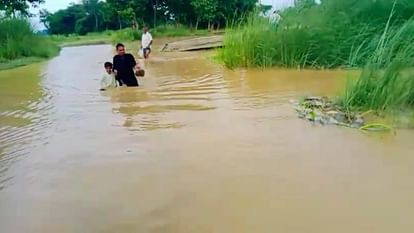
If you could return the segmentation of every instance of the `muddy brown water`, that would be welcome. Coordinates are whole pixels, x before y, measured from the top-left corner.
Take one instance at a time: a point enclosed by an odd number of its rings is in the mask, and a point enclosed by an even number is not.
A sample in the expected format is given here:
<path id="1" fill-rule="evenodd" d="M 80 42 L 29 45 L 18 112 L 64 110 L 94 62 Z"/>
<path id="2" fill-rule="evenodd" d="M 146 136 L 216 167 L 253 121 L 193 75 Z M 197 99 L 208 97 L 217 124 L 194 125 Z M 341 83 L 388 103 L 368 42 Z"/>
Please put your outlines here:
<path id="1" fill-rule="evenodd" d="M 334 95 L 344 86 L 343 71 L 297 71 L 269 70 L 229 71 L 213 63 L 205 53 L 157 54 L 146 64 L 147 74 L 139 89 L 119 89 L 104 93 L 97 91 L 103 62 L 112 55 L 112 49 L 106 45 L 64 48 L 60 56 L 46 63 L 0 72 L 0 232 L 10 233 L 89 232 L 117 233 L 144 232 L 222 233 L 235 232 L 239 233 L 280 232 L 287 233 L 310 232 L 321 233 L 414 232 L 414 131 L 400 129 L 396 135 L 366 135 L 354 130 L 335 127 L 318 127 L 297 118 L 289 100 L 308 94 Z"/>

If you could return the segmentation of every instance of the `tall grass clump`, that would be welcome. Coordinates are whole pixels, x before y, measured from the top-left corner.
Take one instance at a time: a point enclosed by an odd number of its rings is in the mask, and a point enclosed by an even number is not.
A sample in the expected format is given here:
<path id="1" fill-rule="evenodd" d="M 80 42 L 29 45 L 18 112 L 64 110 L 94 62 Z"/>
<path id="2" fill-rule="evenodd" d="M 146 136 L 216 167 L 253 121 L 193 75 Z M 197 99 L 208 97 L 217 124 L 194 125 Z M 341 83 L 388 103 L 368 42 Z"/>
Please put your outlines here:
<path id="1" fill-rule="evenodd" d="M 35 34 L 30 24 L 27 20 L 23 19 L 2 19 L 0 22 L 0 62 L 4 62 L 16 59 L 28 57 L 32 57 L 47 58 L 57 55 L 59 48 L 52 42 L 46 37 L 39 35 Z"/>
<path id="2" fill-rule="evenodd" d="M 252 14 L 248 18 L 246 22 L 239 22 L 236 26 L 226 29 L 224 40 L 224 48 L 219 51 L 219 57 L 229 68 L 240 67 L 249 67 L 254 66 L 269 67 L 275 65 L 276 60 L 275 57 L 280 38 L 277 37 L 277 27 L 264 18 Z"/>
<path id="3" fill-rule="evenodd" d="M 368 41 L 372 34 L 369 30 L 344 28 L 338 28 L 339 22 L 343 24 L 348 20 L 346 18 L 340 19 L 337 16 L 338 23 L 333 20 L 328 22 L 315 20 L 312 22 L 293 24 L 275 24 L 268 19 L 255 14 L 249 15 L 246 22 L 241 23 L 234 27 L 230 27 L 225 34 L 224 47 L 219 53 L 219 57 L 229 68 L 240 67 L 259 67 L 264 68 L 277 66 L 277 67 L 300 68 L 308 67 L 315 68 L 333 68 L 343 66 L 349 67 L 357 65 L 367 53 L 367 48 L 361 49 L 361 45 Z M 354 56 L 350 56 L 352 50 L 358 51 Z"/>
<path id="4" fill-rule="evenodd" d="M 294 68 L 338 68 L 363 67 L 377 48 L 370 43 L 382 33 L 388 18 L 390 11 L 394 5 L 394 16 L 390 21 L 391 25 L 400 26 L 414 14 L 414 1 L 398 0 L 352 0 L 348 1 L 340 0 L 327 0 L 318 5 L 307 0 L 306 4 L 299 2 L 295 7 L 289 8 L 281 12 L 282 20 L 278 23 L 273 23 L 255 11 L 240 23 L 230 26 L 225 35 L 224 48 L 218 53 L 221 60 L 229 67 L 268 67 L 272 66 Z"/>
<path id="5" fill-rule="evenodd" d="M 413 68 L 414 64 L 414 20 L 409 20 L 402 25 L 394 26 L 387 24 L 383 34 L 373 41 L 376 48 L 372 55 L 363 69 L 359 79 L 348 84 L 345 92 L 340 99 L 340 104 L 350 111 L 354 111 L 373 110 L 382 112 L 385 111 L 397 111 L 414 107 L 414 72 Z"/>

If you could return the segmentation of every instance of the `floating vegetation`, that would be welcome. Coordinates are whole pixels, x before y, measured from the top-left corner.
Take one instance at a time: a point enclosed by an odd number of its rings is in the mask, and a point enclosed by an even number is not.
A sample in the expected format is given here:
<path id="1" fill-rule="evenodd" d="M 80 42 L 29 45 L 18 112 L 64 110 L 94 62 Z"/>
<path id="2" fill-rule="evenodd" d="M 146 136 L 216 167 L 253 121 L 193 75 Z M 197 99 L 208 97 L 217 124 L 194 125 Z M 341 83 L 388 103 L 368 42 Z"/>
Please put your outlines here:
<path id="1" fill-rule="evenodd" d="M 374 123 L 372 124 L 368 124 L 361 127 L 360 130 L 367 131 L 392 131 L 392 127 L 389 126 L 384 124 Z"/>
<path id="2" fill-rule="evenodd" d="M 367 124 L 364 117 L 372 111 L 361 113 L 345 111 L 342 107 L 331 100 L 327 97 L 310 96 L 305 98 L 301 101 L 293 101 L 294 106 L 299 118 L 307 120 L 315 124 L 322 125 L 335 125 L 347 127 L 357 129 L 364 131 L 391 131 L 392 127 L 384 124 L 374 123 Z"/>

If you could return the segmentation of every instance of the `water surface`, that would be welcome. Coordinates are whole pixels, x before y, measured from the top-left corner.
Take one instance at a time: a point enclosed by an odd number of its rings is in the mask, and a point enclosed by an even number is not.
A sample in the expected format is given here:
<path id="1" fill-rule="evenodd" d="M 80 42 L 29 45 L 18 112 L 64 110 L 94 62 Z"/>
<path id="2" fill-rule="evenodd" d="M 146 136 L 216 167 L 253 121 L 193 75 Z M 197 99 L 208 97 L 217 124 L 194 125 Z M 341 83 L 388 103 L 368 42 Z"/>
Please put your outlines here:
<path id="1" fill-rule="evenodd" d="M 229 71 L 211 62 L 204 53 L 157 54 L 146 64 L 147 76 L 139 89 L 119 89 L 103 93 L 97 91 L 104 62 L 113 55 L 110 46 L 96 46 L 64 48 L 60 56 L 46 64 L 34 65 L 0 73 L 0 232 L 17 233 L 24 232 L 45 233 L 100 232 L 117 233 L 144 232 L 253 233 L 264 232 L 367 233 L 412 232 L 414 228 L 414 157 L 413 130 L 399 130 L 396 135 L 366 135 L 354 130 L 335 127 L 318 127 L 297 119 L 289 101 L 308 94 L 321 95 L 332 95 L 339 92 L 345 81 L 343 72 L 333 71 L 236 70 Z"/>

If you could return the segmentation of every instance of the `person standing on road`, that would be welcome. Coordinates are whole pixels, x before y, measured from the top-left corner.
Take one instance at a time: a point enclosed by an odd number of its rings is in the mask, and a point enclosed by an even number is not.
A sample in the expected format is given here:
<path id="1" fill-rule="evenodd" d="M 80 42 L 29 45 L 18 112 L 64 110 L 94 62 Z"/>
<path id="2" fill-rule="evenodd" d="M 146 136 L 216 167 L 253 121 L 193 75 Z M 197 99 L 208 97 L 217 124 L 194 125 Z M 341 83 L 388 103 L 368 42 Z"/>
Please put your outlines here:
<path id="1" fill-rule="evenodd" d="M 116 76 L 116 80 L 118 81 L 120 86 L 126 85 L 128 87 L 138 87 L 139 85 L 138 81 L 135 75 L 135 72 L 137 68 L 137 64 L 133 55 L 126 52 L 125 46 L 120 43 L 116 45 L 117 56 L 116 54 L 113 59 L 113 69 Z"/>
<path id="2" fill-rule="evenodd" d="M 146 26 L 143 30 L 143 32 L 141 42 L 141 49 L 143 50 L 143 54 L 145 59 L 148 59 L 151 52 L 151 48 L 153 41 L 153 40 L 152 36 L 147 27 Z"/>

